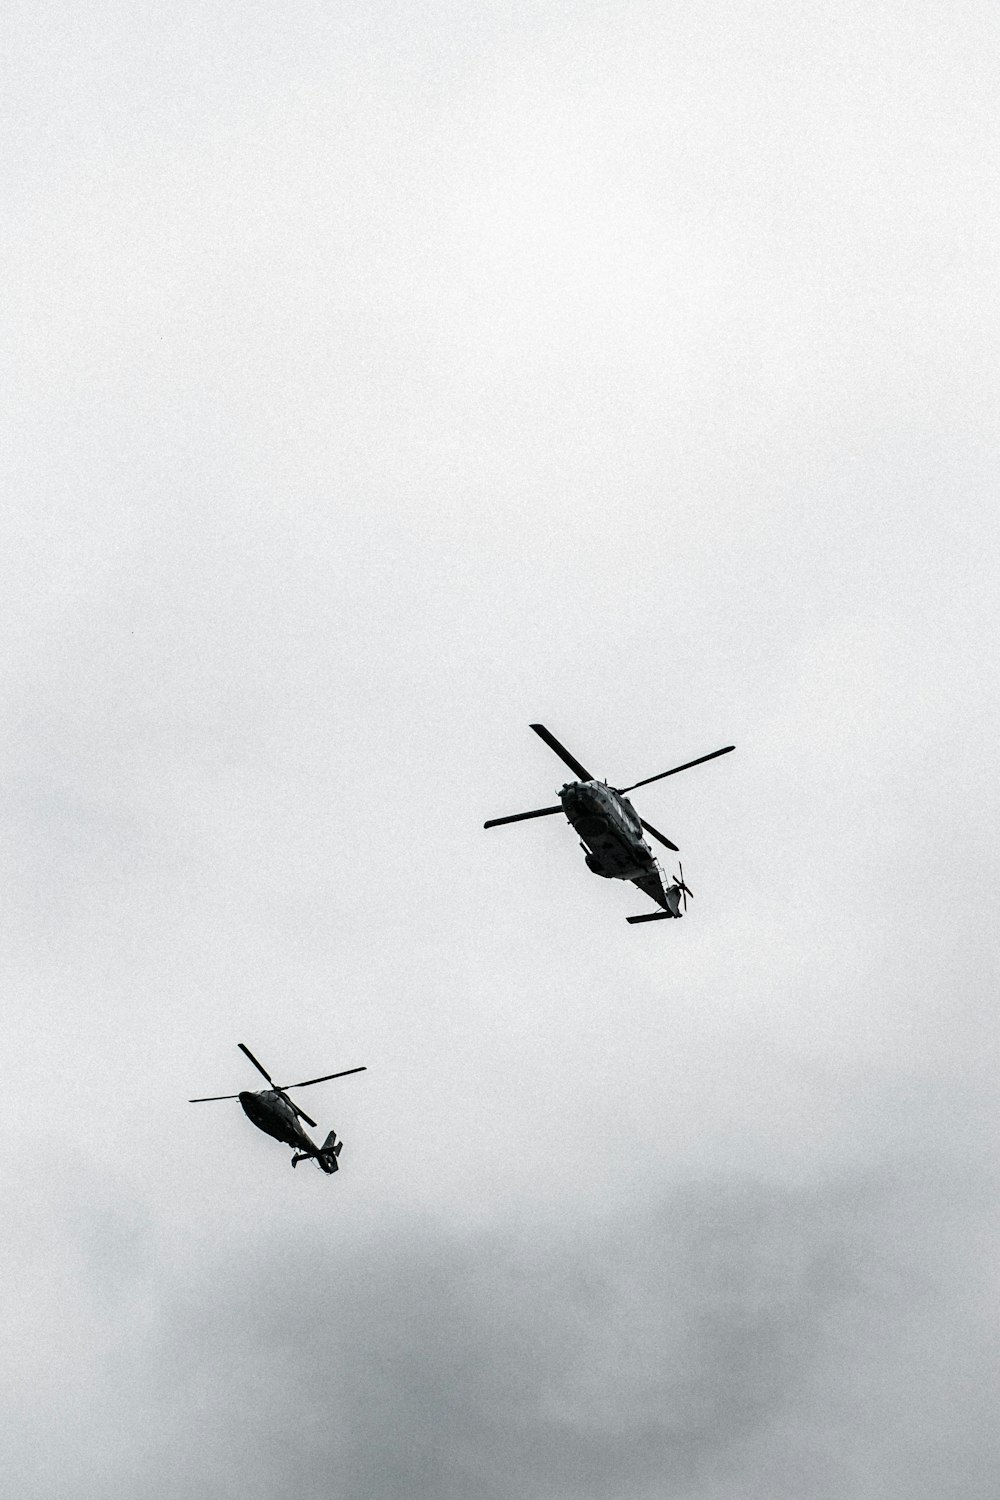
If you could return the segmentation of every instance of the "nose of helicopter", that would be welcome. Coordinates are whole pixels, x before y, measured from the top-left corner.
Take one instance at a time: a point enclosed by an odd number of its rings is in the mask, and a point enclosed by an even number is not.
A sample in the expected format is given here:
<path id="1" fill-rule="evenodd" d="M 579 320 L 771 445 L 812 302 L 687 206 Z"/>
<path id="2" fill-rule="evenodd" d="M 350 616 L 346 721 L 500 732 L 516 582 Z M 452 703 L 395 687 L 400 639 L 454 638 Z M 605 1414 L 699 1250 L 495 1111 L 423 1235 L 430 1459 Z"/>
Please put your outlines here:
<path id="1" fill-rule="evenodd" d="M 262 1115 L 266 1113 L 262 1106 L 262 1102 L 259 1095 L 253 1092 L 245 1091 L 238 1095 L 239 1102 L 245 1113 L 254 1124 L 258 1123 Z"/>

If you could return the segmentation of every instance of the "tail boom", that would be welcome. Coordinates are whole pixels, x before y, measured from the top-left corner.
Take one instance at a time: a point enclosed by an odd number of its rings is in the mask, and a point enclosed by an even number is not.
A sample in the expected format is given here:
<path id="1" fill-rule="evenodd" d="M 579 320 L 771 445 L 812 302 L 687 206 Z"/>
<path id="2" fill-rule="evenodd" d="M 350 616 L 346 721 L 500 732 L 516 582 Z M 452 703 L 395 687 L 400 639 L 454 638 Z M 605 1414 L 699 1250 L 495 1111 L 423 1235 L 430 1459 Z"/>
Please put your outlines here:
<path id="1" fill-rule="evenodd" d="M 300 1161 L 313 1159 L 324 1173 L 331 1175 L 340 1169 L 338 1159 L 343 1145 L 342 1141 L 337 1140 L 335 1131 L 331 1130 L 322 1146 L 316 1147 L 308 1151 L 304 1150 L 298 1152 L 292 1156 L 291 1163 L 294 1169 Z"/>

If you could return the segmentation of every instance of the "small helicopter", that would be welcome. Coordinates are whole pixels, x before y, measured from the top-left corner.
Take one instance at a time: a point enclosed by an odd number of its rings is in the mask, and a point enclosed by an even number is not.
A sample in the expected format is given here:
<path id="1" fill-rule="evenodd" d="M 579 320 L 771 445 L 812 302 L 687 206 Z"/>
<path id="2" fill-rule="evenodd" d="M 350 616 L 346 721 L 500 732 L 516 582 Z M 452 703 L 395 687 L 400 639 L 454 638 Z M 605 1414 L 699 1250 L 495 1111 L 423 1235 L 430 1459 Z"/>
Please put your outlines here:
<path id="1" fill-rule="evenodd" d="M 642 836 L 643 831 L 675 853 L 678 847 L 638 815 L 624 794 L 734 750 L 730 745 L 619 790 L 595 779 L 542 724 L 531 724 L 532 729 L 580 779 L 562 786 L 559 805 L 486 821 L 485 828 L 564 812 L 582 841 L 588 869 L 603 877 L 630 880 L 662 909 L 626 918 L 632 924 L 680 917 L 692 893 L 684 881 L 682 865 L 679 876 L 667 882 L 653 852 Z"/>
<path id="2" fill-rule="evenodd" d="M 337 1171 L 343 1142 L 337 1140 L 335 1131 L 331 1130 L 322 1146 L 317 1146 L 307 1135 L 299 1121 L 317 1129 L 316 1122 L 303 1112 L 288 1096 L 288 1089 L 304 1087 L 367 1070 L 359 1067 L 285 1086 L 276 1086 L 269 1074 L 241 1041 L 239 1048 L 269 1083 L 270 1089 L 258 1092 L 245 1091 L 230 1096 L 208 1096 L 188 1101 L 194 1103 L 237 1098 L 247 1116 L 256 1127 L 293 1148 L 292 1165 L 294 1169 L 301 1160 L 313 1158 L 324 1173 L 332 1174 Z"/>

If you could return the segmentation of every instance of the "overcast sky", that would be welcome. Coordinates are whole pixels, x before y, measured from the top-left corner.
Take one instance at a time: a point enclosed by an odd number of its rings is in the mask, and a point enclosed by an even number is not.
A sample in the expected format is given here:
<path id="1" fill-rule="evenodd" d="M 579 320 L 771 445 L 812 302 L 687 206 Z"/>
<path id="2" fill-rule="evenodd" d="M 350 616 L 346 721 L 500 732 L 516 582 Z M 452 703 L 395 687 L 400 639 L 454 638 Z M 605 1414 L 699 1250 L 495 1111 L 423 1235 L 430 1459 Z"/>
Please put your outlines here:
<path id="1" fill-rule="evenodd" d="M 2 20 L 2 646 L 4 1179 L 3 1482 L 23 1500 L 264 1500 L 992 1500 L 1000 1490 L 997 1339 L 997 652 L 1000 16 L 986 1 L 510 4 L 182 0 L 170 7 L 12 0 Z M 483 819 L 550 804 L 566 770 L 527 727 L 540 719 L 593 771 L 620 786 L 735 741 L 737 753 L 636 793 L 638 810 L 678 844 L 695 898 L 683 923 L 626 926 L 648 903 L 630 886 L 594 879 L 562 819 L 483 831 Z M 337 1178 L 299 1169 L 231 1103 L 189 1107 L 187 1098 L 256 1086 L 240 1039 L 282 1080 L 366 1064 L 369 1072 L 309 1091 L 308 1110 L 346 1140 Z"/>

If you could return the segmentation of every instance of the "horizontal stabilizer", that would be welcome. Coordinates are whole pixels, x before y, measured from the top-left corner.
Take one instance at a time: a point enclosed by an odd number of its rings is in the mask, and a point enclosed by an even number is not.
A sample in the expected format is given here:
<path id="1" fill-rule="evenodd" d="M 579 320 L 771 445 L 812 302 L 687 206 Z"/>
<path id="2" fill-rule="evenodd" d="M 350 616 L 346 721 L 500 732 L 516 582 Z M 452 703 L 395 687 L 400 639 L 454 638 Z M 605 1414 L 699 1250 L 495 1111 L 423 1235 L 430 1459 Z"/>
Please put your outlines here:
<path id="1" fill-rule="evenodd" d="M 673 911 L 663 910 L 627 917 L 626 921 L 631 924 L 641 923 L 675 918 Z"/>

